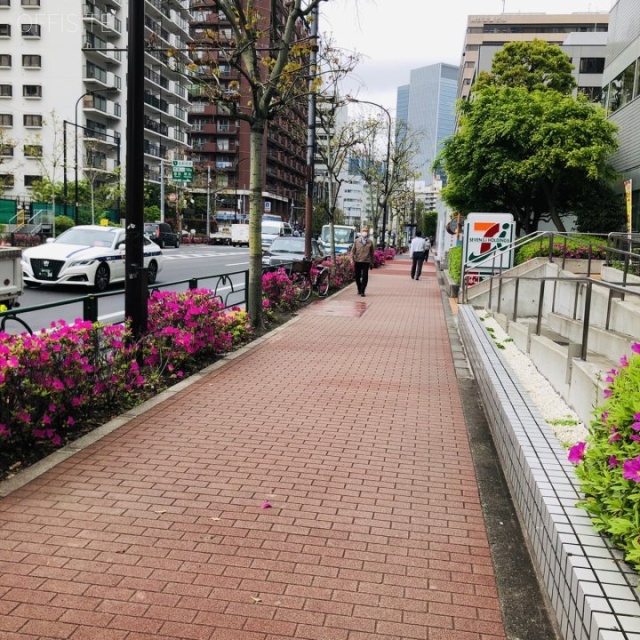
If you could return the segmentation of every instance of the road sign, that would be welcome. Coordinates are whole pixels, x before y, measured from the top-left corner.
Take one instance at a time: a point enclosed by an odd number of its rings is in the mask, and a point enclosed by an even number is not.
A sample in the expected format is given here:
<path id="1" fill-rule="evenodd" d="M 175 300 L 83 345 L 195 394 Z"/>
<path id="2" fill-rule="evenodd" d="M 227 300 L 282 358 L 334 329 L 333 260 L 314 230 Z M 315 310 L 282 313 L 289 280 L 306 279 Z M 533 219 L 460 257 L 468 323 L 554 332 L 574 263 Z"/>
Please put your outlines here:
<path id="1" fill-rule="evenodd" d="M 271 211 L 271 202 L 267 200 L 265 200 L 264 203 L 264 212 L 266 213 L 270 213 Z"/>
<path id="2" fill-rule="evenodd" d="M 193 161 L 176 160 L 172 160 L 172 178 L 174 182 L 181 182 L 185 183 L 189 182 L 193 182 Z"/>

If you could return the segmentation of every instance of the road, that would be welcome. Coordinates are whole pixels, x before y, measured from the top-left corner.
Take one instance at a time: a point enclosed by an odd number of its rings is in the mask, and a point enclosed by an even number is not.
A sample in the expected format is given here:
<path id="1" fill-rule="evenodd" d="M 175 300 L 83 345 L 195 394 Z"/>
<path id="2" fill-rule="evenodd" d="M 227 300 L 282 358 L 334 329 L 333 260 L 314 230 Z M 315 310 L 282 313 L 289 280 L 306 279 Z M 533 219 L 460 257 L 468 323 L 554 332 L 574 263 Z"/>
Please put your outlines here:
<path id="1" fill-rule="evenodd" d="M 249 257 L 248 248 L 239 248 L 220 246 L 183 245 L 179 249 L 165 248 L 163 252 L 165 260 L 156 285 L 183 280 L 240 271 L 248 269 Z M 72 300 L 92 293 L 90 289 L 82 287 L 65 286 L 48 288 L 26 289 L 20 300 L 21 308 Z M 63 320 L 70 323 L 84 314 L 81 301 L 49 309 L 35 311 L 20 315 L 33 331 L 50 326 L 52 321 Z M 111 323 L 121 321 L 124 316 L 124 284 L 113 284 L 108 291 L 114 295 L 98 299 L 98 315 L 101 322 Z M 244 288 L 244 274 L 232 275 L 233 291 L 229 285 L 218 286 L 217 293 L 226 299 L 226 304 L 234 304 L 244 298 L 244 290 L 237 294 L 237 288 Z M 5 330 L 9 333 L 19 333 L 25 329 L 13 321 L 8 321 Z M 201 279 L 197 284 L 204 288 L 212 288 L 216 286 L 217 279 Z M 187 290 L 187 284 L 168 286 L 167 290 Z"/>

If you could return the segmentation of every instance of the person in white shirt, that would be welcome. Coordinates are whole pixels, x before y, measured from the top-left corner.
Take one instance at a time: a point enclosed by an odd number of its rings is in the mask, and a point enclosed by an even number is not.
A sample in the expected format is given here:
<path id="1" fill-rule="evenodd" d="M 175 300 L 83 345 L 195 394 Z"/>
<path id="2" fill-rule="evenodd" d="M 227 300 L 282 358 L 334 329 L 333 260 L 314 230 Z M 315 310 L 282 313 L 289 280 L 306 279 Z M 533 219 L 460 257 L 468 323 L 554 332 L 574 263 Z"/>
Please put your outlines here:
<path id="1" fill-rule="evenodd" d="M 409 253 L 412 259 L 411 276 L 412 279 L 419 280 L 422 270 L 423 263 L 425 259 L 425 255 L 427 250 L 427 242 L 422 236 L 421 232 L 417 230 L 416 234 L 411 243 Z"/>

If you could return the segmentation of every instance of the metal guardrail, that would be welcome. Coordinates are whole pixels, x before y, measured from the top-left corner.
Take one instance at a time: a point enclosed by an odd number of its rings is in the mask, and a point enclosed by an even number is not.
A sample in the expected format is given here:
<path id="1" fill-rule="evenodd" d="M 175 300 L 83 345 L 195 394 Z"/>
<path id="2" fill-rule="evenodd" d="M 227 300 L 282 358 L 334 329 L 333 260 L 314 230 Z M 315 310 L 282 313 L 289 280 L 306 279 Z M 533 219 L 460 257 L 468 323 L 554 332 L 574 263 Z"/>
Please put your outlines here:
<path id="1" fill-rule="evenodd" d="M 200 281 L 215 279 L 215 286 L 211 290 L 220 301 L 224 309 L 243 304 L 247 305 L 247 298 L 249 274 L 248 269 L 220 274 L 207 275 L 181 280 L 158 284 L 150 285 L 148 289 L 150 295 L 155 291 L 187 283 L 189 289 L 197 289 Z M 31 312 L 78 304 L 82 304 L 83 312 L 83 320 L 97 323 L 99 314 L 98 312 L 100 299 L 122 295 L 122 290 L 108 292 L 77 297 L 51 303 L 36 305 L 29 307 L 15 307 L 7 311 L 0 312 L 0 331 L 5 331 L 6 323 L 10 321 L 16 322 L 28 332 L 33 334 L 33 330 L 21 316 Z M 231 277 L 237 275 L 244 275 L 242 285 L 233 282 Z M 230 297 L 244 291 L 243 298 L 229 302 Z M 219 288 L 229 286 L 230 290 L 223 297 L 219 292 Z"/>
<path id="2" fill-rule="evenodd" d="M 569 285 L 575 284 L 576 288 L 573 309 L 573 320 L 578 319 L 578 301 L 581 287 L 585 287 L 585 292 L 582 319 L 583 326 L 582 331 L 581 359 L 586 361 L 588 349 L 588 336 L 590 325 L 591 301 L 594 286 L 607 289 L 608 293 L 607 313 L 604 330 L 609 330 L 612 303 L 615 298 L 624 301 L 626 295 L 632 295 L 640 298 L 640 291 L 634 291 L 617 284 L 595 280 L 589 277 L 577 278 L 542 276 L 521 276 L 506 274 L 500 274 L 490 277 L 488 308 L 493 311 L 493 281 L 498 279 L 498 300 L 496 312 L 501 314 L 502 288 L 504 280 L 515 280 L 513 301 L 512 320 L 517 322 L 520 281 L 532 281 L 539 282 L 538 308 L 536 319 L 536 335 L 540 335 L 541 331 L 544 306 L 546 282 L 553 282 L 554 286 L 551 310 L 555 312 L 556 287 L 558 282 Z"/>

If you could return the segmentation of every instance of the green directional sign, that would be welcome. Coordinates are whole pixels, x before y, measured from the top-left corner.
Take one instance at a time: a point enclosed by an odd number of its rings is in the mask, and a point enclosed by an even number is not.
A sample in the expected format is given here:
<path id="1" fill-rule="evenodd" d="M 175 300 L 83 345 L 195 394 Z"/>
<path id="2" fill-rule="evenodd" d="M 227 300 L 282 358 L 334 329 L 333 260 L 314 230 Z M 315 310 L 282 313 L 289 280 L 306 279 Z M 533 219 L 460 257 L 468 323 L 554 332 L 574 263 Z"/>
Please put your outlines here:
<path id="1" fill-rule="evenodd" d="M 193 182 L 193 161 L 176 160 L 172 160 L 172 178 L 173 182 L 179 182 L 186 183 Z"/>

